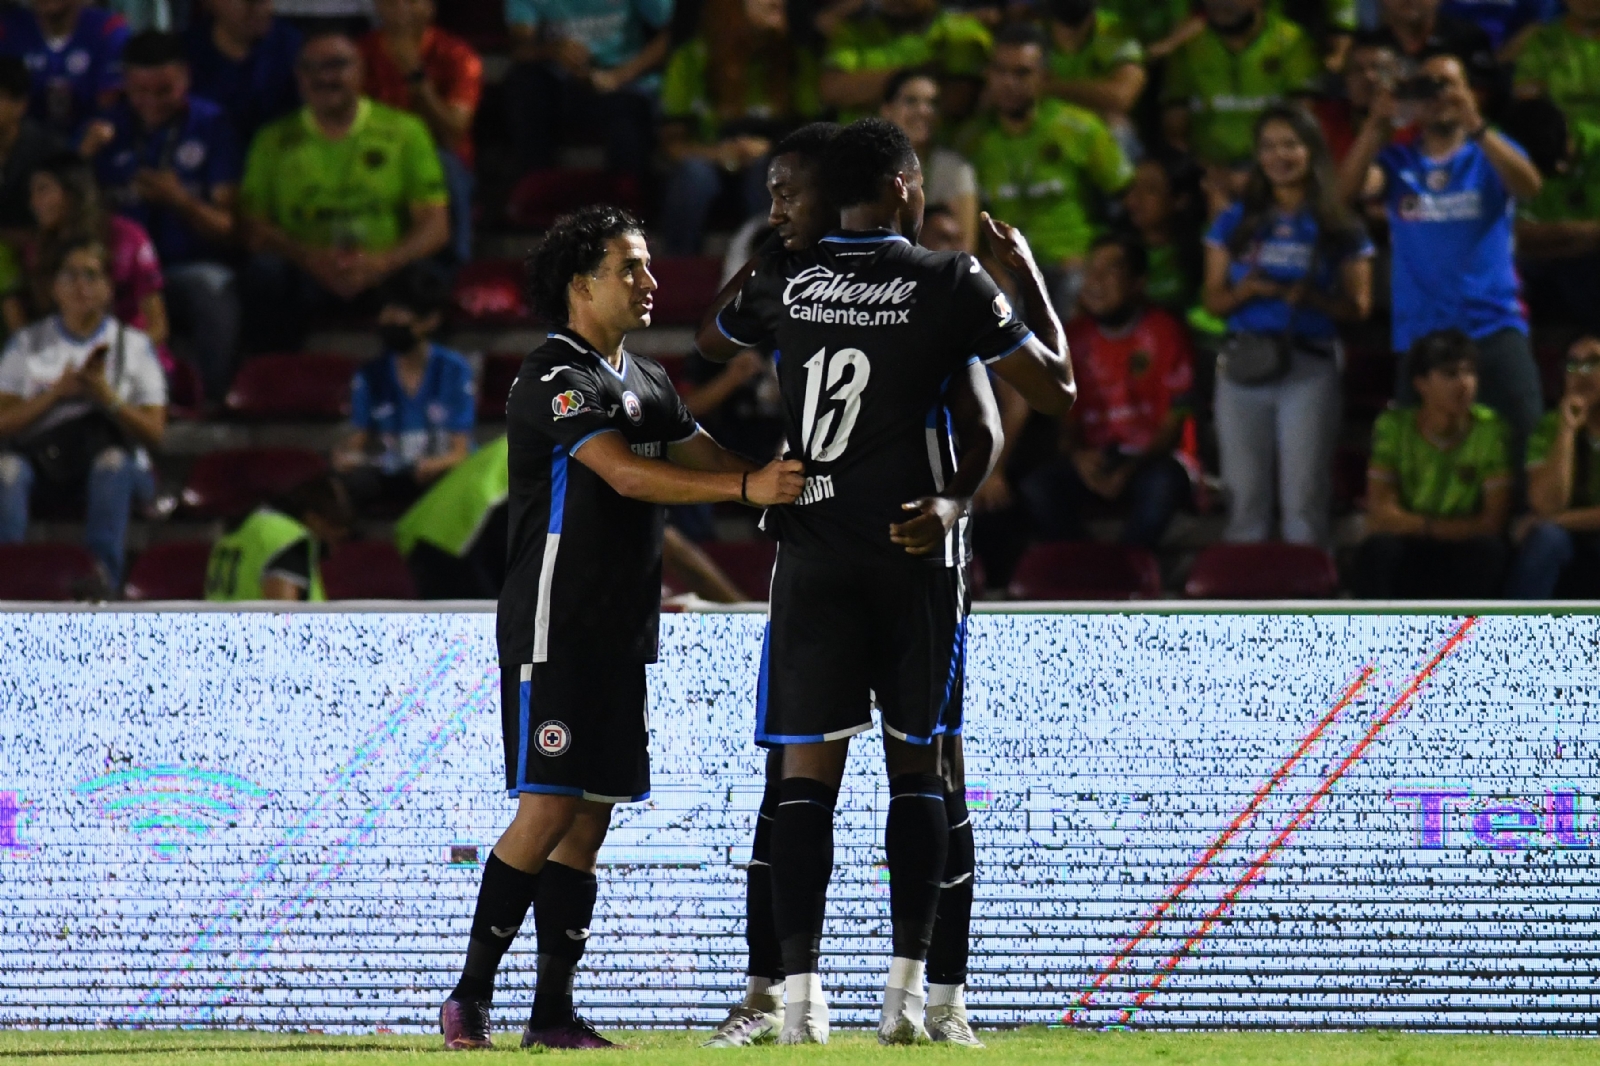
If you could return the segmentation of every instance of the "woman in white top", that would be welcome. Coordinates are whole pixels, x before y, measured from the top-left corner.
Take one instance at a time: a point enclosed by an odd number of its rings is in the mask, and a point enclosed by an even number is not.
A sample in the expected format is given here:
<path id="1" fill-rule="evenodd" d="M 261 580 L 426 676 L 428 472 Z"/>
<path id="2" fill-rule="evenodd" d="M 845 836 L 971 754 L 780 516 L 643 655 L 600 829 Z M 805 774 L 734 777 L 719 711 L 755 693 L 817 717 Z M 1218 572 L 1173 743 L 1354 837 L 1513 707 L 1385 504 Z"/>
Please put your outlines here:
<path id="1" fill-rule="evenodd" d="M 111 313 L 113 294 L 106 247 L 96 239 L 69 241 L 43 267 L 50 279 L 57 313 L 14 334 L 0 356 L 0 544 L 23 540 L 34 490 L 68 499 L 86 499 L 86 543 L 104 567 L 110 590 L 120 589 L 126 528 L 133 503 L 153 496 L 154 478 L 147 448 L 160 446 L 166 425 L 166 383 L 154 349 L 144 332 L 122 325 Z"/>
<path id="2" fill-rule="evenodd" d="M 962 250 L 975 254 L 977 250 L 978 224 L 978 195 L 975 170 L 959 153 L 933 143 L 939 120 L 937 80 L 924 71 L 906 70 L 894 75 L 886 85 L 884 102 L 880 110 L 881 116 L 900 127 L 912 142 L 923 168 L 926 206 L 947 206 L 961 228 Z"/>

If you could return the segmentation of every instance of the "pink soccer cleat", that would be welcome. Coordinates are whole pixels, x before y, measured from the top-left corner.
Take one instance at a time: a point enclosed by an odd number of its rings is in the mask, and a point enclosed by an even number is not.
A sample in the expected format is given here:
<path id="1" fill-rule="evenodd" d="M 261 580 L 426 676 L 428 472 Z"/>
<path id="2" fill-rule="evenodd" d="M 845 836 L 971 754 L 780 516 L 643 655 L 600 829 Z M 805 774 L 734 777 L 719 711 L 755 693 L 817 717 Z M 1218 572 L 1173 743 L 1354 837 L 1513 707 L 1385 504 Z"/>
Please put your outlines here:
<path id="1" fill-rule="evenodd" d="M 520 1046 L 524 1048 L 539 1046 L 555 1049 L 610 1049 L 624 1046 L 608 1040 L 600 1035 L 591 1024 L 580 1017 L 574 1016 L 571 1020 L 562 1024 L 540 1029 L 525 1027 Z"/>
<path id="2" fill-rule="evenodd" d="M 468 1000 L 451 998 L 446 1000 L 440 1010 L 440 1026 L 447 1050 L 471 1050 L 492 1048 L 490 1013 L 490 1002 L 482 1000 Z"/>

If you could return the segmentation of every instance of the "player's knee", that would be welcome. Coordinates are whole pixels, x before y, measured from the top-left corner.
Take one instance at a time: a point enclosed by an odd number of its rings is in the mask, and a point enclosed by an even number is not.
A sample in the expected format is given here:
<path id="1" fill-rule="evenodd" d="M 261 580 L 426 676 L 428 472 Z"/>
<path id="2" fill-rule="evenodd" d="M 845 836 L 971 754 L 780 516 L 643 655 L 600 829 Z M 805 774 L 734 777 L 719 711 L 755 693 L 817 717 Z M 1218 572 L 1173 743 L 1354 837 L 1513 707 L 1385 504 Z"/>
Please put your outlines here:
<path id="1" fill-rule="evenodd" d="M 524 792 L 519 797 L 518 807 L 510 830 L 523 837 L 545 841 L 552 847 L 568 833 L 576 818 L 579 801 L 576 797 Z"/>
<path id="2" fill-rule="evenodd" d="M 807 778 L 829 784 L 835 787 L 842 781 L 844 767 L 848 752 L 848 739 L 818 743 L 786 745 L 783 750 L 783 775 L 784 779 L 797 778 Z"/>

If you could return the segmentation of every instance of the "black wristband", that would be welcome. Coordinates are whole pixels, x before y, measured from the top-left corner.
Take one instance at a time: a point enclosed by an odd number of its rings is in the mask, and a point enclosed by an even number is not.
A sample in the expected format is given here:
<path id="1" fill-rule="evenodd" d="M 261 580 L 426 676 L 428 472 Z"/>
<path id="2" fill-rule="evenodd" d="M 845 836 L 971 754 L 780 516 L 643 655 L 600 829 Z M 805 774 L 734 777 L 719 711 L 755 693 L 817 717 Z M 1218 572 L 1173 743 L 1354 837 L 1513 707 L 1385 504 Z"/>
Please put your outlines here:
<path id="1" fill-rule="evenodd" d="M 751 502 L 747 494 L 747 487 L 749 471 L 742 472 L 741 485 L 741 501 L 747 504 Z"/>

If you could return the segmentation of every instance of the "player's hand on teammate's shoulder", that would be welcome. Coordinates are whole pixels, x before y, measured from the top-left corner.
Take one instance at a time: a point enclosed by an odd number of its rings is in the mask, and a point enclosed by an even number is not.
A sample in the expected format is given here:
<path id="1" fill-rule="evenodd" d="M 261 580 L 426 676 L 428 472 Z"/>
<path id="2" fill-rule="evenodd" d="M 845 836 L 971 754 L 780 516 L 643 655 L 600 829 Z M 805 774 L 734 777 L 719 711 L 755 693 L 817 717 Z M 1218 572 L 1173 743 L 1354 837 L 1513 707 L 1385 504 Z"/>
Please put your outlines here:
<path id="1" fill-rule="evenodd" d="M 902 510 L 917 512 L 916 516 L 904 522 L 890 524 L 890 538 L 892 542 L 903 547 L 911 555 L 925 555 L 940 546 L 945 536 L 967 510 L 968 501 L 942 496 L 930 496 L 902 504 Z"/>
<path id="2" fill-rule="evenodd" d="M 979 217 L 993 258 L 1010 271 L 1026 273 L 1036 269 L 1032 250 L 1025 237 L 1017 228 L 1005 222 L 992 218 L 986 211 Z"/>
<path id="3" fill-rule="evenodd" d="M 804 469 L 801 461 L 777 459 L 760 469 L 749 473 L 746 483 L 745 491 L 750 503 L 762 507 L 784 505 L 794 502 L 800 495 L 804 486 Z"/>

